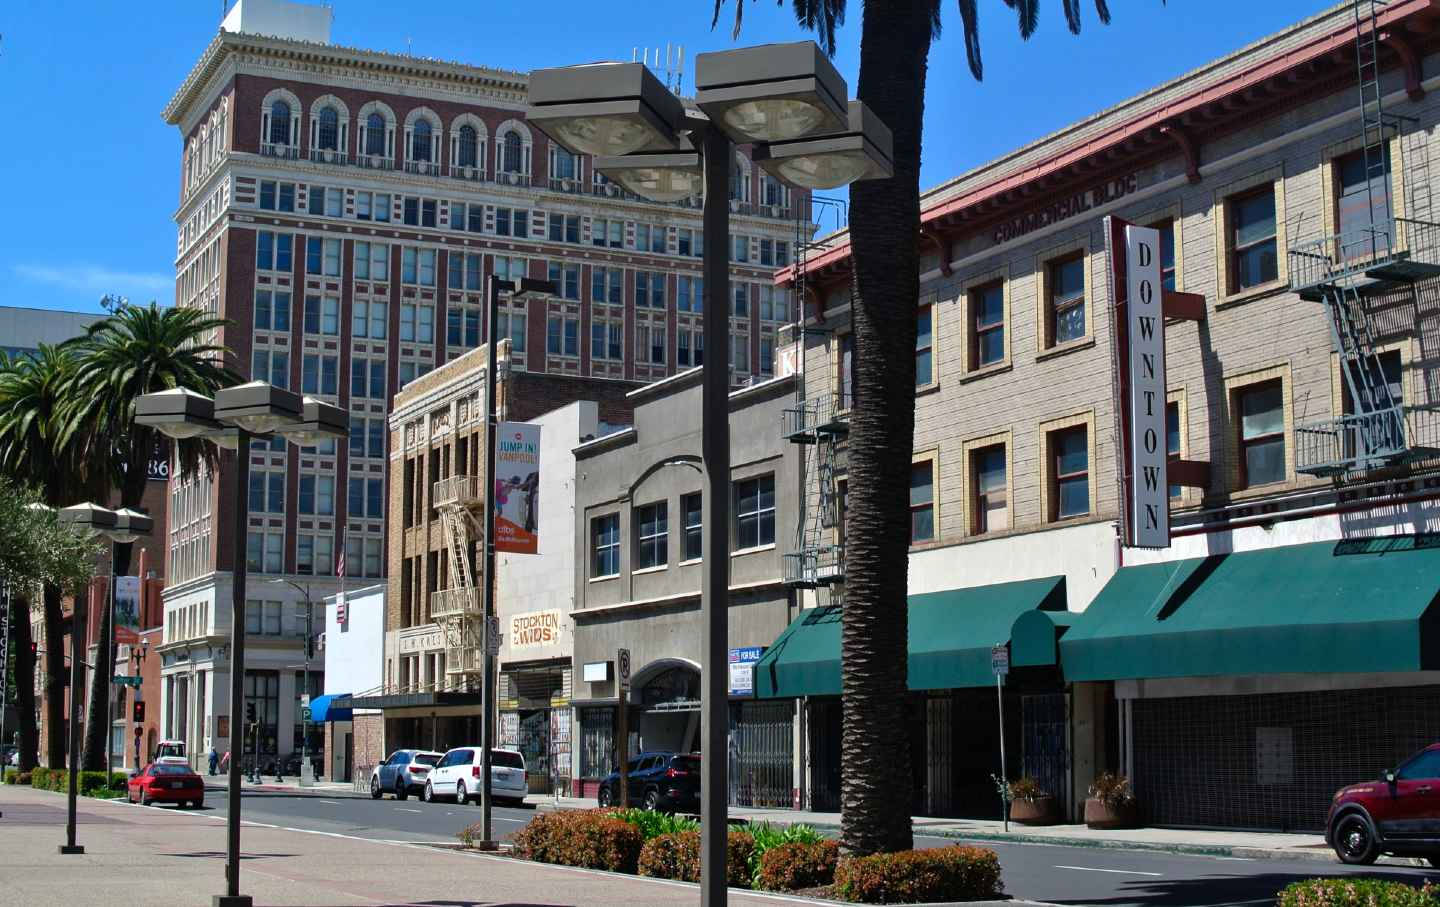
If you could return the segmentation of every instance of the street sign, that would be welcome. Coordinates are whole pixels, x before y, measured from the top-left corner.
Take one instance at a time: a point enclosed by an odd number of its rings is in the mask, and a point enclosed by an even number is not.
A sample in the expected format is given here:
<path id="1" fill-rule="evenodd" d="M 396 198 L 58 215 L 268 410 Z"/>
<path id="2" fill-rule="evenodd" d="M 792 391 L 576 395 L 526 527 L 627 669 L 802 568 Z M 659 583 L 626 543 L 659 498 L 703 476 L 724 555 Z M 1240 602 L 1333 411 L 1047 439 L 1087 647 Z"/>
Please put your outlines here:
<path id="1" fill-rule="evenodd" d="M 502 640 L 499 617 L 492 615 L 486 618 L 486 646 L 487 654 L 491 656 L 498 656 Z"/>
<path id="2" fill-rule="evenodd" d="M 310 694 L 305 693 L 301 695 L 301 702 L 302 708 L 307 708 L 310 706 L 311 698 Z"/>
<path id="3" fill-rule="evenodd" d="M 311 715 L 312 715 L 311 708 L 307 706 L 302 706 L 301 713 L 302 721 L 308 721 L 312 720 Z"/>
<path id="4" fill-rule="evenodd" d="M 1009 654 L 1007 645 L 996 645 L 991 647 L 991 662 L 992 672 L 998 677 L 1008 675 L 1009 671 Z"/>
<path id="5" fill-rule="evenodd" d="M 142 686 L 142 678 L 138 676 L 115 675 L 113 681 L 116 685 L 133 687 L 138 688 Z"/>
<path id="6" fill-rule="evenodd" d="M 620 648 L 617 654 L 617 675 L 619 683 L 622 689 L 628 689 L 631 672 L 631 658 L 629 648 Z"/>

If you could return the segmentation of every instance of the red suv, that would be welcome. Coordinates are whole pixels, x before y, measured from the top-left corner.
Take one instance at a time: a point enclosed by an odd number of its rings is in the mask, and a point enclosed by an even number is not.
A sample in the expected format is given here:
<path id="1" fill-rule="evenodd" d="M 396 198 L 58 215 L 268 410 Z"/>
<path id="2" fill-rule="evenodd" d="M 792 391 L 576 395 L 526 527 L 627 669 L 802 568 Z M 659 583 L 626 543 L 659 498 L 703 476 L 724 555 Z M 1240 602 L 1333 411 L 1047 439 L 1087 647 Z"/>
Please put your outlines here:
<path id="1" fill-rule="evenodd" d="M 1382 854 L 1426 857 L 1432 866 L 1440 867 L 1440 744 L 1432 744 L 1393 770 L 1385 770 L 1378 780 L 1348 786 L 1335 793 L 1327 818 L 1325 839 L 1344 863 L 1370 865 Z"/>

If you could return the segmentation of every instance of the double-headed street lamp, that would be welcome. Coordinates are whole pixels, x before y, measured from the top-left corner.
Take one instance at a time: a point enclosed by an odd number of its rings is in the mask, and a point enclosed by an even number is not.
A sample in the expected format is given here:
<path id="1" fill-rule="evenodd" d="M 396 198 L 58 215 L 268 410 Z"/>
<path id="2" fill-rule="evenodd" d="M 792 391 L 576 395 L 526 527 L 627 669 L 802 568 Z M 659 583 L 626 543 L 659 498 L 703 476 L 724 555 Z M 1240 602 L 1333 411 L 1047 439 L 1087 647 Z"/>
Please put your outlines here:
<path id="1" fill-rule="evenodd" d="M 204 438 L 236 452 L 234 492 L 230 688 L 230 754 L 228 789 L 226 892 L 211 899 L 215 907 L 250 907 L 252 899 L 239 893 L 239 857 L 243 736 L 239 707 L 244 698 L 245 610 L 248 520 L 249 451 L 251 440 L 268 440 L 271 435 L 281 435 L 294 444 L 308 446 L 330 438 L 345 438 L 348 434 L 349 414 L 339 407 L 262 382 L 256 381 L 220 390 L 213 399 L 181 387 L 138 397 L 135 422 L 153 427 L 174 439 Z"/>
<path id="2" fill-rule="evenodd" d="M 79 706 L 84 683 L 81 654 L 85 646 L 86 623 L 89 619 L 86 595 L 76 594 L 72 611 L 69 758 L 67 821 L 67 843 L 59 847 L 60 854 L 84 854 L 84 846 L 76 844 L 76 817 L 79 775 L 82 769 Z M 154 522 L 149 516 L 127 508 L 116 511 L 90 502 L 62 508 L 57 513 L 58 520 L 69 527 L 91 535 L 103 535 L 112 542 L 112 567 L 114 559 L 113 545 L 133 543 L 140 535 L 151 531 Z M 103 698 L 107 756 L 105 770 L 108 780 L 110 731 L 109 704 L 110 681 L 107 677 L 101 687 Z M 102 621 L 101 651 L 108 654 L 113 638 L 113 618 Z M 112 570 L 109 608 L 114 609 L 113 593 L 114 579 Z M 108 665 L 108 655 L 97 658 L 97 667 Z"/>
<path id="3" fill-rule="evenodd" d="M 813 42 L 767 45 L 697 56 L 694 106 L 673 95 L 642 63 L 600 63 L 535 71 L 530 76 L 527 119 L 573 153 L 595 155 L 594 168 L 635 194 L 663 203 L 703 193 L 704 332 L 714 341 L 703 363 L 702 454 L 706 476 L 703 519 L 702 654 L 702 839 L 701 850 L 702 904 L 717 907 L 725 902 L 727 700 L 730 477 L 728 406 L 731 355 L 725 355 L 729 329 L 729 182 L 735 143 L 753 145 L 753 159 L 779 181 L 804 189 L 830 189 L 855 180 L 887 178 L 893 173 L 890 130 L 859 101 L 847 101 L 847 83 Z"/>

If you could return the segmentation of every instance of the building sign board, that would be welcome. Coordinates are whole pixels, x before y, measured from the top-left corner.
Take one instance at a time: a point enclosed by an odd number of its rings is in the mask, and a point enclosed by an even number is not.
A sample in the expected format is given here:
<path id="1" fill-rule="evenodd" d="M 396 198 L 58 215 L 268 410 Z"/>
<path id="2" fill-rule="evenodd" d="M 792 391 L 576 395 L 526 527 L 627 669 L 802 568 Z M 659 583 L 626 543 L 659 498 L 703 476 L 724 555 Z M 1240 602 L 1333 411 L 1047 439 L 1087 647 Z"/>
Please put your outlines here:
<path id="1" fill-rule="evenodd" d="M 497 551 L 527 554 L 538 554 L 539 468 L 540 425 L 503 421 L 498 425 L 495 456 L 496 468 L 492 491 L 495 507 L 495 546 Z"/>
<path id="2" fill-rule="evenodd" d="M 765 651 L 763 647 L 730 648 L 728 661 L 729 673 L 728 683 L 730 694 L 748 696 L 754 693 L 753 672 L 755 663 L 759 661 Z"/>
<path id="3" fill-rule="evenodd" d="M 1129 456 L 1131 545 L 1145 548 L 1165 548 L 1169 546 L 1169 498 L 1167 476 L 1166 415 L 1166 366 L 1159 253 L 1160 238 L 1158 229 L 1126 225 L 1126 310 L 1129 360 L 1121 365 L 1126 369 L 1130 434 Z"/>
<path id="4" fill-rule="evenodd" d="M 994 228 L 992 236 L 995 243 L 1001 243 L 1021 237 L 1031 232 L 1114 202 L 1137 191 L 1138 175 L 1134 173 L 1112 179 L 1091 188 L 1061 199 L 1046 206 L 1000 222 Z"/>
<path id="5" fill-rule="evenodd" d="M 141 583 L 140 577 L 130 576 L 115 577 L 113 624 L 115 642 L 119 645 L 139 644 L 139 606 Z"/>
<path id="6" fill-rule="evenodd" d="M 611 662 L 606 661 L 582 663 L 582 681 L 587 683 L 608 682 L 610 678 Z"/>
<path id="7" fill-rule="evenodd" d="M 512 651 L 523 650 L 547 646 L 559 641 L 561 624 L 561 612 L 557 609 L 523 613 L 510 616 L 510 647 Z"/>
<path id="8" fill-rule="evenodd" d="M 991 647 L 991 661 L 992 671 L 995 676 L 999 677 L 1008 675 L 1010 663 L 1008 646 L 1002 644 L 998 644 Z"/>

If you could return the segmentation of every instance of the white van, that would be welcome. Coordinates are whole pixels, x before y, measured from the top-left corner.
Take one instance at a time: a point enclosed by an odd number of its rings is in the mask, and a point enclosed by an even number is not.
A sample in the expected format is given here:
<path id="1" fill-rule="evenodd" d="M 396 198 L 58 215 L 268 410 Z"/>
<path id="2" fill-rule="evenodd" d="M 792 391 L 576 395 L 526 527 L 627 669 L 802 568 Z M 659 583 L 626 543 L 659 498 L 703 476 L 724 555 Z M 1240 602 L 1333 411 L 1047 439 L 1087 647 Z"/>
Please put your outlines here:
<path id="1" fill-rule="evenodd" d="M 429 774 L 422 795 L 424 802 L 433 802 L 437 799 L 453 797 L 458 804 L 480 801 L 482 788 L 482 749 L 478 746 L 454 748 L 448 751 Z M 491 791 L 493 800 L 520 805 L 528 791 L 524 759 L 520 753 L 512 750 L 491 749 Z"/>

